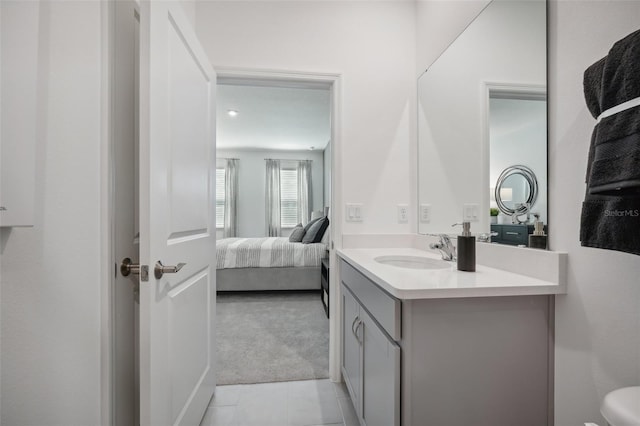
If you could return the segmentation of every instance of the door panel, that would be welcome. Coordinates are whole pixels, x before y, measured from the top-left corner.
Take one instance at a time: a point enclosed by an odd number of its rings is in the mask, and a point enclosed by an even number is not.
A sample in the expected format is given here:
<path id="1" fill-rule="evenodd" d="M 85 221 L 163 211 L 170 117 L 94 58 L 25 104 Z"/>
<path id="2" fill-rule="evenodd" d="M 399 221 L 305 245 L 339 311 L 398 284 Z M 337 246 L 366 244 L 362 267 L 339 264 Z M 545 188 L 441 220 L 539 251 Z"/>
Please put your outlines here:
<path id="1" fill-rule="evenodd" d="M 357 323 L 359 312 L 359 304 L 343 284 L 341 291 L 342 295 L 343 323 L 343 342 L 342 346 L 343 350 L 343 366 L 344 380 L 351 393 L 353 405 L 359 416 L 361 412 L 360 398 L 361 392 L 361 350 L 357 335 L 354 335 L 354 330 Z"/>
<path id="2" fill-rule="evenodd" d="M 174 412 L 179 412 L 188 401 L 192 393 L 198 389 L 201 381 L 205 378 L 209 368 L 209 351 L 210 343 L 208 322 L 211 306 L 207 303 L 200 303 L 200 301 L 209 301 L 211 288 L 209 268 L 179 284 L 169 292 L 170 304 L 169 308 L 170 326 L 169 344 L 172 382 L 174 387 L 172 404 Z"/>
<path id="3" fill-rule="evenodd" d="M 169 47 L 168 57 L 169 79 L 169 114 L 171 118 L 170 135 L 170 164 L 168 188 L 169 194 L 169 204 L 171 208 L 170 239 L 180 238 L 184 236 L 205 235 L 209 230 L 207 205 L 212 201 L 208 198 L 209 190 L 208 162 L 211 145 L 207 136 L 209 129 L 198 124 L 206 122 L 210 111 L 209 96 L 211 83 L 210 76 L 203 71 L 203 66 L 191 50 L 176 24 L 170 18 L 168 27 Z"/>
<path id="4" fill-rule="evenodd" d="M 363 351 L 362 417 L 367 426 L 399 426 L 400 390 L 400 349 L 398 345 L 387 337 L 369 315 L 362 308 L 359 313 L 363 321 L 362 331 Z"/>
<path id="5" fill-rule="evenodd" d="M 140 339 L 141 425 L 199 424 L 215 388 L 214 348 L 215 286 L 215 213 L 215 74 L 179 3 L 166 1 L 142 1 L 141 5 L 140 70 L 140 239 L 141 263 L 149 266 L 149 281 L 140 283 Z M 166 273 L 160 278 L 154 277 L 154 267 L 158 261 L 171 266 L 184 262 L 185 266 L 176 273 Z"/>

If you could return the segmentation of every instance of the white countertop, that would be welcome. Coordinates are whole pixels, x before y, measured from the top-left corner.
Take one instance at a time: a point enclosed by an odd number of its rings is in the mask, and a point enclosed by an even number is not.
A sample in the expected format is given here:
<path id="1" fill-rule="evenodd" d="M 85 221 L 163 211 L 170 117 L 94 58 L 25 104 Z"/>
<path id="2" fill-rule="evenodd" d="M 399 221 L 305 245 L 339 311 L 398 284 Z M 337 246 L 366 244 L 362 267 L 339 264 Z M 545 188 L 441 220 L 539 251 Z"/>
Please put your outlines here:
<path id="1" fill-rule="evenodd" d="M 476 272 L 457 271 L 456 262 L 451 262 L 451 267 L 446 269 L 411 269 L 377 263 L 374 259 L 379 256 L 399 255 L 404 256 L 417 256 L 435 259 L 441 259 L 437 254 L 413 248 L 379 248 L 359 249 L 337 249 L 338 255 L 390 294 L 399 299 L 415 299 L 477 297 L 560 294 L 567 292 L 564 284 L 546 281 L 515 273 L 476 264 Z"/>

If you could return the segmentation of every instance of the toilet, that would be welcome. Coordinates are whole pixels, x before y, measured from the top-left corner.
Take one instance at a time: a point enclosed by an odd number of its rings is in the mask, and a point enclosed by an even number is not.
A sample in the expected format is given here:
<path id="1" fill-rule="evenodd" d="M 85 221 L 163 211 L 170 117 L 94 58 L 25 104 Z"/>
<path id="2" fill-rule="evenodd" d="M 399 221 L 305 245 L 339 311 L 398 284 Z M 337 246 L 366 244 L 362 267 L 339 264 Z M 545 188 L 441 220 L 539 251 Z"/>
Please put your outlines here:
<path id="1" fill-rule="evenodd" d="M 640 426 L 640 386 L 635 386 L 617 389 L 607 394 L 604 399 L 601 406 L 601 413 L 610 426 Z"/>

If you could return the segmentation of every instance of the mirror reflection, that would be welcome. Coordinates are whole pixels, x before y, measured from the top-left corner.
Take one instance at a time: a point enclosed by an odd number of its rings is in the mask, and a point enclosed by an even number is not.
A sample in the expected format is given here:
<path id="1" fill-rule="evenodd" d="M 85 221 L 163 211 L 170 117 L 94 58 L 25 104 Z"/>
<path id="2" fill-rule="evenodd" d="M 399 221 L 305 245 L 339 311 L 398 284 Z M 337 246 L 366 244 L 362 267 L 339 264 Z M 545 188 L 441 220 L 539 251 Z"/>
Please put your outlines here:
<path id="1" fill-rule="evenodd" d="M 538 192 L 538 186 L 537 179 L 534 172 L 526 166 L 519 165 L 506 168 L 498 177 L 494 193 L 495 201 L 500 212 L 511 217 L 511 224 L 529 223 L 529 214 L 532 208 L 536 204 Z M 527 218 L 522 218 L 525 214 Z"/>
<path id="2" fill-rule="evenodd" d="M 515 226 L 521 235 L 517 241 L 497 241 L 503 243 L 524 245 L 536 219 L 547 222 L 547 117 L 546 82 L 546 2 L 542 0 L 492 0 L 418 80 L 419 233 L 452 233 L 451 224 L 464 220 L 471 221 L 472 233 L 479 234 L 494 231 L 502 232 L 502 226 Z"/>

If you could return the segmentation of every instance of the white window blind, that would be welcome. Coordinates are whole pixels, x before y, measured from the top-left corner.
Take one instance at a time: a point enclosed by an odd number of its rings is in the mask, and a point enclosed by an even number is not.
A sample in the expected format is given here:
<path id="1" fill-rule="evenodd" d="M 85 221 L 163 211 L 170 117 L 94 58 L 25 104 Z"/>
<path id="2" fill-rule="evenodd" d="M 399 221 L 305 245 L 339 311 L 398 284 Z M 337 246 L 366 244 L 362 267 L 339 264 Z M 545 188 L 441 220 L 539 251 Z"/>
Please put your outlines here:
<path id="1" fill-rule="evenodd" d="M 217 168 L 216 171 L 216 228 L 223 228 L 224 224 L 225 196 L 225 168 Z"/>
<path id="2" fill-rule="evenodd" d="M 281 217 L 281 227 L 286 228 L 291 228 L 296 226 L 300 221 L 298 217 L 298 198 L 297 189 L 298 181 L 297 170 L 293 169 L 281 169 L 280 176 Z"/>

